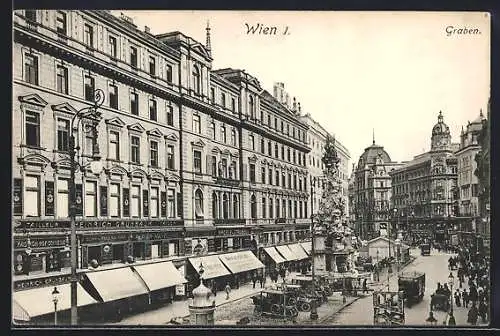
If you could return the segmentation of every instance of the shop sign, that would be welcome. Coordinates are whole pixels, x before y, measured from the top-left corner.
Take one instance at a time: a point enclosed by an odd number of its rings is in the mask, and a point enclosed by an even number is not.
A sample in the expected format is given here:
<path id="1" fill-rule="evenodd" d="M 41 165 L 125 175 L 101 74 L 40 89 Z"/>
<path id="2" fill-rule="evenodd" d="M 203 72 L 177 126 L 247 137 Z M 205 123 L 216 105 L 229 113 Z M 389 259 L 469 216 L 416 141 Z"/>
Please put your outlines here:
<path id="1" fill-rule="evenodd" d="M 22 179 L 18 178 L 14 178 L 13 195 L 13 199 L 14 215 L 22 215 L 23 211 L 23 197 L 22 190 L 23 192 L 22 183 Z"/>
<path id="2" fill-rule="evenodd" d="M 218 228 L 217 231 L 217 235 L 220 236 L 235 236 L 248 235 L 250 234 L 250 230 L 248 229 L 232 229 Z"/>
<path id="3" fill-rule="evenodd" d="M 14 291 L 18 291 L 42 287 L 54 286 L 64 284 L 71 283 L 71 275 L 67 274 L 68 275 L 62 275 L 51 277 L 42 278 L 26 280 L 22 280 L 14 281 Z M 78 275 L 79 281 L 83 280 L 83 273 Z"/>
<path id="4" fill-rule="evenodd" d="M 54 182 L 52 181 L 46 181 L 45 184 L 45 215 L 48 216 L 53 216 L 54 214 L 54 199 L 55 201 L 54 194 Z"/>
<path id="5" fill-rule="evenodd" d="M 76 229 L 96 229 L 101 228 L 105 229 L 120 228 L 133 228 L 156 227 L 183 227 L 183 220 L 134 220 L 118 219 L 116 220 L 83 221 L 75 221 Z M 52 229 L 63 228 L 70 229 L 70 221 L 50 221 L 18 220 L 16 228 L 19 229 Z"/>
<path id="6" fill-rule="evenodd" d="M 30 238 L 30 247 L 33 248 L 45 248 L 61 246 L 65 246 L 67 240 L 63 237 L 59 238 L 45 239 Z M 27 240 L 28 239 L 15 239 L 14 242 L 14 249 L 24 249 L 28 247 Z"/>
<path id="7" fill-rule="evenodd" d="M 185 285 L 183 284 L 179 284 L 181 285 L 176 285 L 175 288 L 175 292 L 177 296 L 184 296 L 185 294 Z"/>

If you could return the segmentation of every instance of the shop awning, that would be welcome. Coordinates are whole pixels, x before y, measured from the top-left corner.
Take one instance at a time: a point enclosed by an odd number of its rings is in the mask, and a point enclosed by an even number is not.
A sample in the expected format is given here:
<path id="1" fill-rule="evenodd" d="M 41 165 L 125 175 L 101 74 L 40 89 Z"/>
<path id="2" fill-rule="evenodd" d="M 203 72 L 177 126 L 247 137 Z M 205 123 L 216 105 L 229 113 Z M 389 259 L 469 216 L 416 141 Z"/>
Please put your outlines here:
<path id="1" fill-rule="evenodd" d="M 269 248 L 264 248 L 264 251 L 274 260 L 276 264 L 282 263 L 286 261 L 278 252 L 275 247 L 267 247 Z"/>
<path id="2" fill-rule="evenodd" d="M 208 256 L 198 257 L 192 258 L 188 258 L 191 264 L 198 273 L 200 267 L 200 263 L 202 263 L 204 271 L 203 276 L 204 279 L 210 279 L 219 277 L 229 275 L 231 274 L 221 261 L 217 255 L 212 255 Z"/>
<path id="3" fill-rule="evenodd" d="M 134 273 L 130 267 L 125 267 L 123 268 L 119 268 L 96 272 L 89 272 L 84 273 L 100 295 L 104 302 L 112 301 L 120 299 L 148 293 L 147 289 L 141 282 L 137 274 Z"/>
<path id="4" fill-rule="evenodd" d="M 293 244 L 287 245 L 298 258 L 298 260 L 306 259 L 309 258 L 307 254 L 303 248 L 300 244 L 296 243 L 297 244 Z"/>
<path id="5" fill-rule="evenodd" d="M 169 261 L 167 262 L 162 262 L 143 265 L 133 266 L 133 268 L 139 275 L 143 280 L 147 286 L 150 291 L 158 290 L 164 288 L 175 286 L 181 284 L 188 282 L 181 274 L 173 264 L 173 263 Z"/>
<path id="6" fill-rule="evenodd" d="M 289 249 L 287 245 L 279 245 L 281 246 L 276 246 L 276 248 L 284 258 L 288 261 L 294 261 L 298 259 L 298 257 Z"/>
<path id="7" fill-rule="evenodd" d="M 43 288 L 38 288 L 20 291 L 13 293 L 13 320 L 28 321 L 34 317 L 54 312 L 54 304 L 52 294 L 54 287 L 41 287 Z M 58 304 L 58 310 L 60 311 L 72 308 L 71 307 L 71 293 L 70 284 L 56 285 L 58 291 L 60 292 L 60 298 Z M 77 284 L 77 303 L 79 307 L 85 306 L 91 304 L 98 302 L 90 296 L 80 284 Z"/>
<path id="8" fill-rule="evenodd" d="M 256 256 L 250 251 L 243 251 L 241 252 L 236 252 L 227 254 L 219 255 L 219 258 L 224 264 L 233 274 L 257 269 L 260 268 L 264 268 L 264 266 Z"/>
<path id="9" fill-rule="evenodd" d="M 300 244 L 304 250 L 305 250 L 307 254 L 311 255 L 312 247 L 312 242 L 302 242 L 304 243 L 300 243 Z"/>

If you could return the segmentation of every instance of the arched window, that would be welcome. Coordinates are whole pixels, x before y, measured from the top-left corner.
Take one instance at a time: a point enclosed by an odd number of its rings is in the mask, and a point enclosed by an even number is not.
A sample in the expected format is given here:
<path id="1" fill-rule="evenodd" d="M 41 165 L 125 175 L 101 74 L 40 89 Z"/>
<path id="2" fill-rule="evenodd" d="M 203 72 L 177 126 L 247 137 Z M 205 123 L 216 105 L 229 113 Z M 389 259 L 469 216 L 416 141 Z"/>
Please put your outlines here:
<path id="1" fill-rule="evenodd" d="M 200 72 L 197 66 L 195 66 L 194 65 L 192 74 L 193 78 L 194 88 L 195 93 L 198 93 L 199 95 L 201 88 L 201 79 Z"/>
<path id="2" fill-rule="evenodd" d="M 252 96 L 250 96 L 249 99 L 249 111 L 251 119 L 255 119 L 255 107 L 254 100 Z"/>
<path id="3" fill-rule="evenodd" d="M 199 189 L 198 188 L 195 192 L 195 215 L 197 219 L 201 219 L 204 217 L 203 208 L 203 194 L 201 190 Z"/>
<path id="4" fill-rule="evenodd" d="M 213 192 L 212 197 L 212 215 L 213 219 L 217 219 L 218 217 L 218 205 L 219 207 L 217 193 Z"/>
<path id="5" fill-rule="evenodd" d="M 226 193 L 224 193 L 223 196 L 223 217 L 224 219 L 228 219 L 229 217 L 229 202 L 228 197 Z"/>
<path id="6" fill-rule="evenodd" d="M 239 204 L 238 197 L 239 196 L 235 195 L 233 197 L 233 214 L 234 218 L 239 218 Z"/>
<path id="7" fill-rule="evenodd" d="M 256 219 L 257 215 L 257 206 L 256 199 L 255 195 L 252 195 L 251 198 L 251 217 L 252 219 Z"/>

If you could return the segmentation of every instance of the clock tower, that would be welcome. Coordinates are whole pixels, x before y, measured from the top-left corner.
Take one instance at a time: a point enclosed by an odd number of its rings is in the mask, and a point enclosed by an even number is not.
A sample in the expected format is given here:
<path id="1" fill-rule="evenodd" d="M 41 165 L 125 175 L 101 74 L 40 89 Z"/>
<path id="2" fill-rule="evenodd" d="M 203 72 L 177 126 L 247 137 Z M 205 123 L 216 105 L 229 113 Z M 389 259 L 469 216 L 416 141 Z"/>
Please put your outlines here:
<path id="1" fill-rule="evenodd" d="M 431 143 L 431 151 L 447 150 L 451 150 L 451 136 L 449 127 L 444 123 L 442 113 L 440 110 L 438 117 L 438 123 L 434 125 L 432 130 Z"/>

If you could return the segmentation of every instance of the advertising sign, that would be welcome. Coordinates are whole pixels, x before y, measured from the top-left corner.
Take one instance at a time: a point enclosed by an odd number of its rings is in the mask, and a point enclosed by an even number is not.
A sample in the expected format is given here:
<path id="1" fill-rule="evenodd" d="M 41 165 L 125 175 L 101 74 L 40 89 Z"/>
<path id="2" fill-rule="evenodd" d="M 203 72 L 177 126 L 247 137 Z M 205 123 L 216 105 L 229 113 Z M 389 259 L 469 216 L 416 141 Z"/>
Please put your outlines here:
<path id="1" fill-rule="evenodd" d="M 206 239 L 193 239 L 192 246 L 192 251 L 194 255 L 202 255 L 207 253 L 208 251 L 208 240 Z"/>

